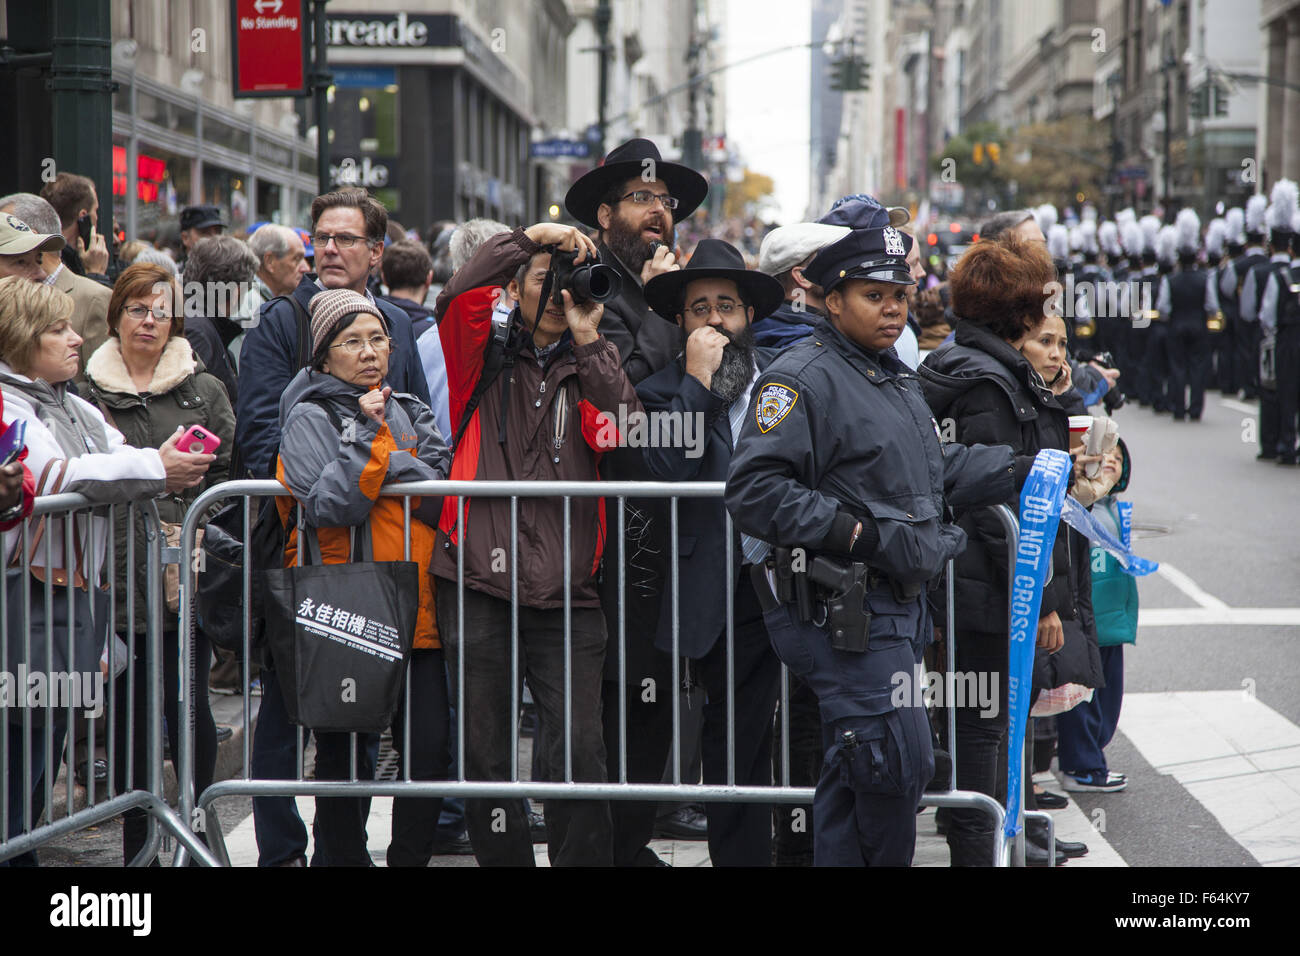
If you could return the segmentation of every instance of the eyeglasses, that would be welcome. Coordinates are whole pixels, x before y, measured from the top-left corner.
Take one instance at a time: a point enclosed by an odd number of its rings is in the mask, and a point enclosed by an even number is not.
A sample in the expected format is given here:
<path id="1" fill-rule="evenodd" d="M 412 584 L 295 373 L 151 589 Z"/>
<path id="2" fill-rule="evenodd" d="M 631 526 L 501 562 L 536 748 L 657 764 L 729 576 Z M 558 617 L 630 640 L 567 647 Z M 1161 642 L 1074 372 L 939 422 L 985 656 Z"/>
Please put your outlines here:
<path id="1" fill-rule="evenodd" d="M 725 318 L 741 307 L 741 304 L 730 300 L 724 300 L 714 305 L 699 303 L 693 305 L 690 310 L 694 316 L 700 319 L 707 319 L 713 311 L 717 311 L 719 315 Z"/>
<path id="2" fill-rule="evenodd" d="M 329 346 L 330 349 L 340 348 L 351 354 L 359 354 L 367 345 L 376 352 L 387 352 L 391 346 L 391 340 L 388 336 L 376 334 L 366 339 L 350 338 L 341 343 Z"/>
<path id="3" fill-rule="evenodd" d="M 370 239 L 345 233 L 339 234 L 320 233 L 310 236 L 313 247 L 323 249 L 332 239 L 339 249 L 350 249 L 359 242 L 364 242 L 370 246 Z"/>
<path id="4" fill-rule="evenodd" d="M 136 320 L 141 321 L 151 314 L 157 324 L 169 324 L 172 320 L 172 316 L 154 310 L 149 307 L 141 305 L 128 306 L 124 310 L 125 314 Z"/>
<path id="5" fill-rule="evenodd" d="M 619 197 L 619 201 L 630 199 L 637 205 L 645 205 L 650 203 L 654 200 L 658 200 L 666 210 L 673 211 L 679 206 L 679 200 L 667 194 L 657 194 L 649 190 L 637 190 Z"/>

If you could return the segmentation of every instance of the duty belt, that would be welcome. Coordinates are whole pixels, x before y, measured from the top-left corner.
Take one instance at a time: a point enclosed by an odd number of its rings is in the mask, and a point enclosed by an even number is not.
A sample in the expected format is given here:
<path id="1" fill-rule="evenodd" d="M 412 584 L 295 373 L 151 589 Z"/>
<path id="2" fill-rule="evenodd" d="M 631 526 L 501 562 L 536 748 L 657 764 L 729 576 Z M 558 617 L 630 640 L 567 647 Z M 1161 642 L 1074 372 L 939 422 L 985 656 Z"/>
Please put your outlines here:
<path id="1" fill-rule="evenodd" d="M 864 601 L 868 592 L 887 589 L 898 603 L 911 603 L 925 590 L 922 584 L 905 586 L 865 563 L 821 555 L 808 559 L 806 551 L 801 550 L 796 561 L 796 549 L 774 548 L 764 566 L 751 567 L 751 577 L 762 608 L 765 612 L 794 602 L 801 621 L 827 627 L 833 648 L 856 652 L 865 652 L 870 620 Z"/>

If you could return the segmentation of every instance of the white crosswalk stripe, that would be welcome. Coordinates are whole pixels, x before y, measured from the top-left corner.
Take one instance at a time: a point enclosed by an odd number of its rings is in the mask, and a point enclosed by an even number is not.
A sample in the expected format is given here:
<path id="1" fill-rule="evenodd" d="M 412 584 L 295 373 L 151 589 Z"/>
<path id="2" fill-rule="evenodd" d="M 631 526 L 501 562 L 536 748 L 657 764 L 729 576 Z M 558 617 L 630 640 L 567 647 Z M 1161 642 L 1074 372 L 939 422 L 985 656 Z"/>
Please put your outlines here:
<path id="1" fill-rule="evenodd" d="M 1126 694 L 1119 729 L 1158 771 L 1172 776 L 1215 817 L 1221 826 L 1263 865 L 1300 865 L 1300 728 L 1244 690 L 1236 691 L 1212 691 Z"/>

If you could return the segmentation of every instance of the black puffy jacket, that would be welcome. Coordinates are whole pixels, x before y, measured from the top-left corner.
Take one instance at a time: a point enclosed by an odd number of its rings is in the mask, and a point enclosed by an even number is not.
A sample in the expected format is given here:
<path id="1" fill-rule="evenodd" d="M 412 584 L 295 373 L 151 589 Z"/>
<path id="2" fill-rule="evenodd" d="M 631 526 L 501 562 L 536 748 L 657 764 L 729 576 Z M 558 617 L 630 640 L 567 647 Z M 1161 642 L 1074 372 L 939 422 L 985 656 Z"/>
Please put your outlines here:
<path id="1" fill-rule="evenodd" d="M 1044 448 L 1069 449 L 1068 414 L 1021 353 L 982 326 L 958 321 L 954 339 L 932 352 L 918 370 L 924 394 L 946 439 L 963 444 L 1008 444 L 1017 455 L 1033 455 Z M 1103 687 L 1092 612 L 1088 540 L 1062 523 L 1053 550 L 1053 576 L 1045 588 L 1039 616 L 1056 612 L 1062 621 L 1068 647 L 1039 663 L 1045 687 L 1072 681 L 1091 687 Z M 987 508 L 961 510 L 957 522 L 968 535 L 968 547 L 956 560 L 956 619 L 959 630 L 1007 635 L 1007 549 L 1001 523 Z M 1018 514 L 1018 499 L 1013 497 L 1005 502 Z"/>

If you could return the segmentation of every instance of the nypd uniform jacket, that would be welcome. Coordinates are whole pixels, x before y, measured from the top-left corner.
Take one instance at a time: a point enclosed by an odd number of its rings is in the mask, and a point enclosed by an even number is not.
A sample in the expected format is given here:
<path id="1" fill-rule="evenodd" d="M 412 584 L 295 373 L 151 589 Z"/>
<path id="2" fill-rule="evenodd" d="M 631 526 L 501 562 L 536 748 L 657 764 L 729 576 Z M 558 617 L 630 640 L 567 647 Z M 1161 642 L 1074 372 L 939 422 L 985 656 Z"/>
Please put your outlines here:
<path id="1" fill-rule="evenodd" d="M 843 553 L 857 518 L 873 518 L 879 542 L 865 559 L 897 583 L 916 586 L 934 578 L 965 545 L 965 532 L 944 522 L 945 501 L 970 506 L 1005 500 L 1014 494 L 1014 464 L 1010 447 L 943 445 L 915 375 L 888 351 L 868 353 L 822 320 L 808 338 L 777 358 L 761 375 L 731 463 L 725 502 L 740 530 L 778 545 Z M 934 769 L 927 718 L 919 700 L 895 701 L 900 675 L 914 674 L 931 627 L 923 593 L 907 600 L 879 583 L 865 594 L 864 610 L 870 613 L 866 654 L 833 650 L 826 627 L 799 623 L 789 605 L 765 614 L 769 636 L 779 656 L 817 695 L 827 749 L 814 803 L 816 865 L 909 865 L 915 848 L 915 806 Z"/>
<path id="2" fill-rule="evenodd" d="M 810 337 L 778 357 L 759 378 L 751 414 L 747 417 L 731 465 L 725 502 L 740 530 L 776 545 L 834 550 L 826 542 L 839 513 L 875 519 L 880 543 L 869 563 L 903 585 L 923 584 L 936 576 L 965 545 L 965 532 L 943 521 L 945 500 L 956 508 L 995 503 L 1013 497 L 1015 476 L 1012 452 L 1007 446 L 943 445 L 915 374 L 887 351 L 873 354 L 854 344 L 823 319 Z"/>

